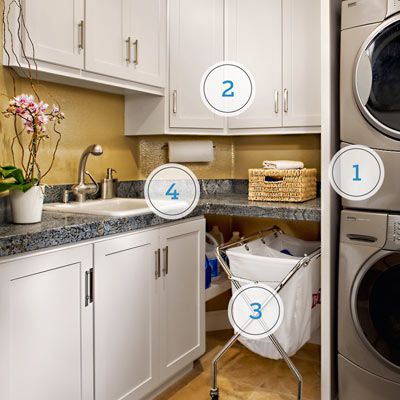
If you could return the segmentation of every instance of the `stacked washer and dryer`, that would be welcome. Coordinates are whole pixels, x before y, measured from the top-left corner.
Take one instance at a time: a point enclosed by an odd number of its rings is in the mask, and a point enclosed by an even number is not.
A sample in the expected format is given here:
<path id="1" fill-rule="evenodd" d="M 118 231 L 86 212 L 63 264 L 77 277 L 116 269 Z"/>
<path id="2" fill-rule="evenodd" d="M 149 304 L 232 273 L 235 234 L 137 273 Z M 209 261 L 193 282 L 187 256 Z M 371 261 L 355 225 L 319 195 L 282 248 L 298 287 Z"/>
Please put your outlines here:
<path id="1" fill-rule="evenodd" d="M 384 183 L 377 194 L 364 201 L 342 200 L 343 210 L 341 214 L 338 307 L 338 368 L 339 400 L 396 400 L 400 399 L 400 0 L 347 0 L 342 2 L 340 103 L 340 135 L 342 147 L 352 144 L 364 145 L 374 149 L 382 159 L 385 169 Z"/>

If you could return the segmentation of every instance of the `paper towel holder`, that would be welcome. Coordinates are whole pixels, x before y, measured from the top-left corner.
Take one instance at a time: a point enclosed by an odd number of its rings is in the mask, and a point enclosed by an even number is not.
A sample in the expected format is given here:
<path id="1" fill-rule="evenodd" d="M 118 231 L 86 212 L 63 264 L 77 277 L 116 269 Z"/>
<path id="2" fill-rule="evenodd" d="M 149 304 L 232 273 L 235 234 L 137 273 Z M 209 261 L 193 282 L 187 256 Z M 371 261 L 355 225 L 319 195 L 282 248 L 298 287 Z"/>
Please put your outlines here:
<path id="1" fill-rule="evenodd" d="M 161 148 L 161 149 L 165 150 L 163 149 L 168 149 L 169 148 L 168 143 L 165 143 Z M 216 145 L 213 145 L 214 150 L 216 147 Z"/>

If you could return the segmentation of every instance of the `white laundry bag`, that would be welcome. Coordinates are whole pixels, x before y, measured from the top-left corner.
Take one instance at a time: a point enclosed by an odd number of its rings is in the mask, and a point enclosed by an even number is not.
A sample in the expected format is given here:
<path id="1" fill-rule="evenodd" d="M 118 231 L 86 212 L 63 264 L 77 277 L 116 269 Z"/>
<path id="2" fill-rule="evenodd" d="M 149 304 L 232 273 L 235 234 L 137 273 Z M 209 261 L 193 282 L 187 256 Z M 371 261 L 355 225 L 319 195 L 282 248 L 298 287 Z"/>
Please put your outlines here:
<path id="1" fill-rule="evenodd" d="M 320 248 L 320 242 L 304 241 L 282 233 L 278 233 L 249 243 L 245 245 L 227 250 L 230 268 L 234 277 L 255 282 L 264 282 L 274 288 L 280 283 L 302 257 Z M 290 357 L 310 339 L 312 334 L 320 325 L 320 257 L 313 259 L 308 266 L 300 269 L 279 292 L 284 305 L 284 319 L 279 329 L 275 332 L 275 336 Z M 269 338 L 256 340 L 242 337 L 238 340 L 252 351 L 264 357 L 275 359 L 282 358 Z M 237 290 L 232 286 L 233 291 Z"/>

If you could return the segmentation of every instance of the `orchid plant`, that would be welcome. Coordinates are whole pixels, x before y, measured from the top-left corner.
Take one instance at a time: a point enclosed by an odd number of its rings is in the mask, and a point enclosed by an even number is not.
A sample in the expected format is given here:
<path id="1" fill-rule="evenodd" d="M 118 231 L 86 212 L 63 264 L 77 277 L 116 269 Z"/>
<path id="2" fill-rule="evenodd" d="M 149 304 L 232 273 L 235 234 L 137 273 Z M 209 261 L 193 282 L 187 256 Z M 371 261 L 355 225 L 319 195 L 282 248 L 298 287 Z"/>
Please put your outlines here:
<path id="1" fill-rule="evenodd" d="M 3 180 L 0 184 L 0 192 L 16 189 L 24 192 L 30 189 L 33 185 L 38 185 L 51 169 L 55 160 L 55 157 L 62 134 L 58 131 L 57 126 L 65 117 L 63 112 L 61 112 L 59 106 L 54 105 L 48 112 L 49 105 L 41 101 L 35 101 L 34 96 L 30 95 L 22 94 L 11 99 L 6 110 L 2 112 L 5 118 L 14 118 L 15 135 L 12 141 L 11 148 L 13 160 L 15 165 L 15 158 L 14 147 L 15 143 L 19 144 L 22 159 L 20 168 L 13 166 L 8 166 L 0 167 L 0 176 Z M 42 142 L 50 138 L 47 125 L 52 122 L 52 131 L 58 136 L 50 165 L 47 170 L 43 172 L 38 161 L 38 155 Z M 18 129 L 18 120 L 22 121 L 22 128 Z M 27 142 L 23 136 L 24 133 L 28 135 Z M 27 161 L 25 156 L 27 152 Z"/>

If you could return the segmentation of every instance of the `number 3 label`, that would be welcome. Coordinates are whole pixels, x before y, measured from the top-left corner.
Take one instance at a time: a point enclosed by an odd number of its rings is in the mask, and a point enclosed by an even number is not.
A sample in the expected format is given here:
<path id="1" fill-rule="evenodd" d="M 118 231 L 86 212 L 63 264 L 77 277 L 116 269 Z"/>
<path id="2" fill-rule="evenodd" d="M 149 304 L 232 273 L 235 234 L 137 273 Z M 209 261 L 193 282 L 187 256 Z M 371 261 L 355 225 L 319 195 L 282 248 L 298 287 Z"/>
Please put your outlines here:
<path id="1" fill-rule="evenodd" d="M 262 316 L 261 308 L 261 304 L 259 303 L 251 303 L 250 306 L 253 307 L 253 312 L 257 315 L 250 315 L 250 319 L 251 318 L 255 320 L 260 319 Z"/>
<path id="2" fill-rule="evenodd" d="M 223 85 L 228 85 L 228 87 L 223 91 L 222 96 L 223 97 L 234 97 L 234 92 L 232 90 L 234 86 L 234 83 L 230 80 L 225 80 L 224 82 L 223 80 Z"/>

